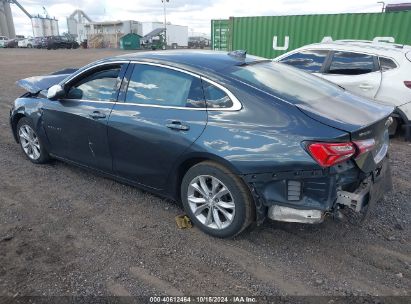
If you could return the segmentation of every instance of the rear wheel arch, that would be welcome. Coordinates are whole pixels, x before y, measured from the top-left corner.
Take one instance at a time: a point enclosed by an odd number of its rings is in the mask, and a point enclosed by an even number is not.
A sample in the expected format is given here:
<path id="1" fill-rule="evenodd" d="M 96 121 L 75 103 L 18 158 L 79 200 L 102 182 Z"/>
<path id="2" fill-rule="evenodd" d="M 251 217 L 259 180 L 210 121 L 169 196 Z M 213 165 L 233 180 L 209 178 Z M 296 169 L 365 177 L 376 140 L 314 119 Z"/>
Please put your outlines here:
<path id="1" fill-rule="evenodd" d="M 226 166 L 213 160 L 204 160 L 190 167 L 184 176 L 180 186 L 181 198 L 182 205 L 189 216 L 200 229 L 209 234 L 217 237 L 226 238 L 230 238 L 239 234 L 256 221 L 256 207 L 254 199 L 249 187 L 240 175 L 236 174 Z M 187 198 L 190 192 L 190 182 L 194 177 L 194 181 L 198 175 L 209 179 L 214 179 L 228 190 L 228 194 L 235 203 L 235 218 L 224 217 L 230 222 L 224 229 L 224 225 L 216 230 L 216 226 L 212 229 L 208 226 L 207 221 L 204 223 L 199 219 L 199 215 L 195 214 Z M 213 193 L 209 185 L 206 191 Z M 213 213 L 216 209 L 210 209 L 208 214 Z M 225 208 L 234 208 L 230 207 L 221 206 L 217 209 Z M 208 208 L 215 208 L 213 203 Z M 210 196 L 206 194 L 205 198 Z M 214 213 L 214 220 L 216 215 Z"/>
<path id="2" fill-rule="evenodd" d="M 240 175 L 240 172 L 233 166 L 229 162 L 222 158 L 217 157 L 213 155 L 203 154 L 198 155 L 194 155 L 187 157 L 177 165 L 175 170 L 172 171 L 177 173 L 172 187 L 173 195 L 177 200 L 177 201 L 181 201 L 180 193 L 180 189 L 181 183 L 185 175 L 189 169 L 198 164 L 202 162 L 213 162 L 219 165 L 224 167 L 235 174 Z M 172 176 L 169 177 L 172 178 Z"/>

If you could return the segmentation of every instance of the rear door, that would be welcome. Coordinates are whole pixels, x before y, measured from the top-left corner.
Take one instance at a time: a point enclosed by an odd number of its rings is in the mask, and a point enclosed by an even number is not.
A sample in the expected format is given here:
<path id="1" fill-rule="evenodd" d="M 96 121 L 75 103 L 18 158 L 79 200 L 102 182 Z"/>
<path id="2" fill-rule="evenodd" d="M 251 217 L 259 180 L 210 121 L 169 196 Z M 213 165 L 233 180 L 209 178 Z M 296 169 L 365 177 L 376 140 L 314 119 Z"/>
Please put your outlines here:
<path id="1" fill-rule="evenodd" d="M 108 137 L 113 157 L 113 168 L 116 174 L 132 181 L 152 188 L 163 189 L 171 169 L 179 156 L 183 154 L 202 133 L 207 123 L 207 114 L 201 80 L 199 77 L 184 71 L 153 64 L 135 64 L 130 66 L 124 82 L 125 86 L 121 94 L 123 102 L 118 102 L 113 108 L 109 122 Z"/>
<path id="2" fill-rule="evenodd" d="M 375 56 L 367 54 L 352 52 L 340 51 L 336 51 L 331 54 L 330 59 L 325 69 L 324 73 L 317 75 L 323 78 L 335 83 L 356 94 L 362 96 L 369 98 L 374 99 L 380 86 L 382 77 L 379 65 L 378 58 Z"/>

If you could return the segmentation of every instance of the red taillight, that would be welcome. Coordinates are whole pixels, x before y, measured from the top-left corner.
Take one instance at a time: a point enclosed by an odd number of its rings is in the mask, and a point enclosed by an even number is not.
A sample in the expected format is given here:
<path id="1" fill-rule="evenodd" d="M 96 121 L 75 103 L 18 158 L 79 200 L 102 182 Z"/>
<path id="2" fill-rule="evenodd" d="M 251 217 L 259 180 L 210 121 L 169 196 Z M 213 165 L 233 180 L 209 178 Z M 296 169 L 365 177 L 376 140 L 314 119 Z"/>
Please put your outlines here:
<path id="1" fill-rule="evenodd" d="M 356 157 L 360 156 L 360 155 L 370 151 L 373 149 L 376 143 L 374 139 L 366 139 L 368 140 L 354 141 L 355 146 L 356 146 L 358 151 L 356 155 Z"/>
<path id="2" fill-rule="evenodd" d="M 353 156 L 356 152 L 356 150 L 353 143 L 350 142 L 346 143 L 326 143 L 320 142 L 318 143 L 312 143 L 308 145 L 308 149 L 313 158 L 323 167 L 329 167 L 348 159 Z"/>
<path id="3" fill-rule="evenodd" d="M 411 81 L 404 81 L 404 85 L 409 88 L 411 89 Z"/>

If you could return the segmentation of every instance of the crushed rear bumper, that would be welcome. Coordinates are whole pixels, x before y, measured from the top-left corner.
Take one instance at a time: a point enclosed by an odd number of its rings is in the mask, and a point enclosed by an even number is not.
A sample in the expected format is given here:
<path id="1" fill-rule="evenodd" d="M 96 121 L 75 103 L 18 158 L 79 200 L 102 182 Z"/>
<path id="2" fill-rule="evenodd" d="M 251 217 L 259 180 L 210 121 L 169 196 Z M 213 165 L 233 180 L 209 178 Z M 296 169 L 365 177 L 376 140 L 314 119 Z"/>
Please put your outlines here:
<path id="1" fill-rule="evenodd" d="M 385 157 L 374 171 L 368 174 L 363 173 L 357 166 L 350 161 L 329 169 L 306 171 L 278 172 L 274 174 L 255 174 L 244 177 L 252 191 L 257 206 L 257 222 L 261 223 L 265 217 L 280 221 L 308 223 L 321 223 L 327 213 L 332 213 L 342 206 L 346 206 L 360 213 L 367 205 L 371 205 L 381 199 L 384 194 L 392 190 L 392 180 L 388 157 Z"/>

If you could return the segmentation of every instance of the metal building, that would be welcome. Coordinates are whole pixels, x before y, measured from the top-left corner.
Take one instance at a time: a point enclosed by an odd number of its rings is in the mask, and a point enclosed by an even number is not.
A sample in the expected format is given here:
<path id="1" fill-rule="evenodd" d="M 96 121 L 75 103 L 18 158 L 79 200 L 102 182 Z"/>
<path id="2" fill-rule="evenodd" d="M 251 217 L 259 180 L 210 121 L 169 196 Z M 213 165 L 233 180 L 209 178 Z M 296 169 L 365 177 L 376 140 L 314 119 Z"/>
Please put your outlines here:
<path id="1" fill-rule="evenodd" d="M 76 10 L 68 17 L 67 18 L 67 23 L 68 33 L 73 37 L 80 43 L 85 40 L 87 39 L 87 34 L 85 29 L 85 25 L 93 22 L 91 19 L 84 11 L 80 10 Z"/>
<path id="2" fill-rule="evenodd" d="M 15 30 L 10 4 L 7 0 L 0 0 L 0 36 L 5 36 L 11 38 L 15 38 Z"/>
<path id="3" fill-rule="evenodd" d="M 212 44 L 213 49 L 228 50 L 244 49 L 250 54 L 269 58 L 273 58 L 304 45 L 321 42 L 325 38 L 334 39 L 382 40 L 411 45 L 411 37 L 409 29 L 411 28 L 411 11 L 403 11 L 401 12 L 372 13 L 334 14 L 312 15 L 276 16 L 250 17 L 232 17 L 228 20 L 212 20 L 211 24 Z"/>
<path id="4" fill-rule="evenodd" d="M 84 31 L 88 41 L 88 46 L 92 48 L 119 48 L 119 38 L 127 34 L 132 33 L 142 36 L 142 26 L 141 22 L 130 20 L 124 21 L 115 21 L 93 22 L 84 24 Z"/>
<path id="5" fill-rule="evenodd" d="M 57 19 L 38 16 L 35 16 L 31 18 L 31 19 L 33 31 L 33 36 L 36 37 L 54 36 L 58 36 L 59 34 L 58 20 Z"/>

